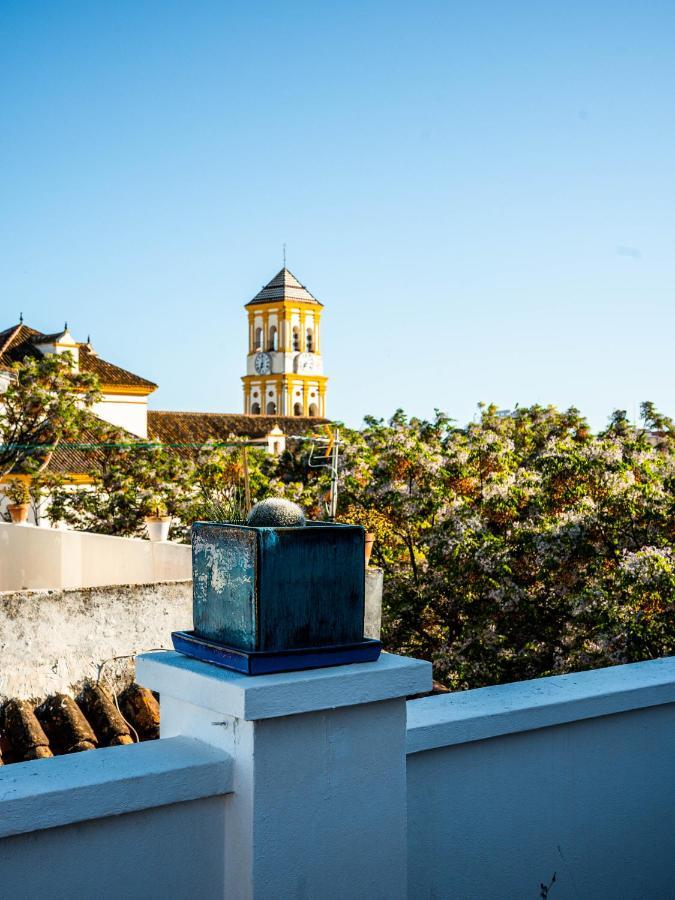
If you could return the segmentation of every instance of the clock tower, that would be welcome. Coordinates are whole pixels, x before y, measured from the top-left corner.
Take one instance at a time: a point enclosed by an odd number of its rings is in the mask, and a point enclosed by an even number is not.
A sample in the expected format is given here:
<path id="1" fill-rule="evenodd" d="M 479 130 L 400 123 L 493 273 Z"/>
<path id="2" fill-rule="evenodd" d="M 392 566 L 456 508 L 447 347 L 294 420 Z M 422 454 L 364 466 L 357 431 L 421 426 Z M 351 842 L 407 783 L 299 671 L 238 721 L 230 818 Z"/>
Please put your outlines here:
<path id="1" fill-rule="evenodd" d="M 320 322 L 323 305 L 284 267 L 245 307 L 248 314 L 249 345 L 246 374 L 242 379 L 244 394 L 244 413 L 257 415 L 325 417 L 325 393 L 327 377 L 323 375 L 323 364 L 321 355 Z"/>

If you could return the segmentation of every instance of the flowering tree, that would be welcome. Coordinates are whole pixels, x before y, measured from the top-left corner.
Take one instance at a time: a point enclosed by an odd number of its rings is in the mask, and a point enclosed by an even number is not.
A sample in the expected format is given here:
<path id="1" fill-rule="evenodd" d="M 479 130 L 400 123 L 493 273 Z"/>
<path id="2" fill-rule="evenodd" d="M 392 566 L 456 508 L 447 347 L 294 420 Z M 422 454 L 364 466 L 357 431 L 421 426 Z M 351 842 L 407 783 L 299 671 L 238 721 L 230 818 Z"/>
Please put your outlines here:
<path id="1" fill-rule="evenodd" d="M 494 407 L 482 407 L 479 420 L 461 429 L 439 412 L 431 422 L 407 418 L 400 410 L 387 422 L 368 418 L 362 430 L 343 429 L 338 520 L 360 523 L 377 535 L 373 560 L 385 570 L 383 638 L 388 649 L 432 659 L 436 678 L 457 689 L 656 657 L 675 652 L 675 427 L 648 402 L 642 406 L 643 427 L 632 426 L 623 410 L 614 412 L 605 431 L 594 435 L 578 410 L 535 406 L 501 417 Z M 118 534 L 140 534 L 143 526 L 144 498 L 159 498 L 176 521 L 175 535 L 188 539 L 190 522 L 224 509 L 227 518 L 241 518 L 244 484 L 241 448 L 206 447 L 188 458 L 164 447 L 114 447 L 106 451 L 92 491 L 66 495 L 64 517 L 78 527 Z M 277 494 L 299 502 L 312 518 L 325 518 L 329 484 L 327 471 L 309 469 L 309 444 L 293 441 L 278 460 L 258 451 L 249 451 L 248 466 L 251 501 Z"/>
<path id="2" fill-rule="evenodd" d="M 480 420 L 460 430 L 439 414 L 432 423 L 407 419 L 399 412 L 388 423 L 368 421 L 345 454 L 342 500 L 351 513 L 358 508 L 381 524 L 376 559 L 385 569 L 385 638 L 387 646 L 434 660 L 436 677 L 455 687 L 469 687 L 652 657 L 675 650 L 675 442 L 671 424 L 648 404 L 642 405 L 646 428 L 634 429 L 622 413 L 614 413 L 605 432 L 594 436 L 577 410 L 531 407 L 501 418 L 492 407 L 483 408 Z"/>
<path id="3" fill-rule="evenodd" d="M 73 369 L 71 354 L 67 353 L 26 358 L 12 367 L 8 386 L 0 398 L 0 477 L 13 473 L 33 473 L 46 468 L 55 450 L 61 442 L 75 441 L 88 424 L 88 410 L 99 397 L 97 377 Z"/>
<path id="4" fill-rule="evenodd" d="M 88 453 L 93 483 L 80 491 L 62 483 L 52 490 L 48 514 L 53 523 L 64 522 L 75 529 L 122 536 L 139 536 L 144 531 L 144 516 L 157 507 L 165 508 L 170 515 L 176 515 L 180 501 L 188 489 L 189 469 L 185 459 L 159 445 L 130 439 L 130 435 L 99 420 L 90 424 L 89 437 L 93 449 Z"/>

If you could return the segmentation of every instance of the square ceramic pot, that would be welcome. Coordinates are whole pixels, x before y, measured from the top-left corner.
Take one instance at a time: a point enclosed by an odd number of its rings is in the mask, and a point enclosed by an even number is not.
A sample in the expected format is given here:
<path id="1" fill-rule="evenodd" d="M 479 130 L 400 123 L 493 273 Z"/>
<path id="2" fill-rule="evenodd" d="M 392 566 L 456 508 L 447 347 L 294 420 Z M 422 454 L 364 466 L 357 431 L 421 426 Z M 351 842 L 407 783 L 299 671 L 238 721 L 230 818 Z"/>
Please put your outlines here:
<path id="1" fill-rule="evenodd" d="M 311 522 L 304 527 L 268 528 L 202 522 L 194 524 L 192 538 L 194 634 L 199 637 L 245 651 L 277 651 L 355 643 L 363 640 L 365 598 L 364 528 L 358 526 Z"/>

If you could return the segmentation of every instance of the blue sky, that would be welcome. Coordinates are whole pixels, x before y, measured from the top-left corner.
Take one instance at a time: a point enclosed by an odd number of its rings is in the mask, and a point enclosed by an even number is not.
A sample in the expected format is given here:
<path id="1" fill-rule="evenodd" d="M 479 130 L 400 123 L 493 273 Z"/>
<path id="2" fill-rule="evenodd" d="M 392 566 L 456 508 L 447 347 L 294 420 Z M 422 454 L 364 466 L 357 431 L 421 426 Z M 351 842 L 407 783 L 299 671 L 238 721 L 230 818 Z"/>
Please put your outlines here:
<path id="1" fill-rule="evenodd" d="M 0 5 L 0 276 L 2 328 L 19 318 L 49 332 L 67 320 L 77 338 L 91 337 L 99 354 L 160 383 L 154 408 L 240 411 L 246 334 L 243 304 L 280 268 L 285 241 L 289 267 L 325 305 L 323 338 L 330 415 L 357 425 L 365 413 L 388 417 L 397 407 L 428 417 L 437 406 L 463 423 L 473 417 L 477 402 L 576 404 L 598 427 L 617 406 L 633 414 L 643 398 L 674 414 L 675 254 L 675 8 L 671 2 L 466 3 L 132 2 L 40 2 L 5 0 Z"/>

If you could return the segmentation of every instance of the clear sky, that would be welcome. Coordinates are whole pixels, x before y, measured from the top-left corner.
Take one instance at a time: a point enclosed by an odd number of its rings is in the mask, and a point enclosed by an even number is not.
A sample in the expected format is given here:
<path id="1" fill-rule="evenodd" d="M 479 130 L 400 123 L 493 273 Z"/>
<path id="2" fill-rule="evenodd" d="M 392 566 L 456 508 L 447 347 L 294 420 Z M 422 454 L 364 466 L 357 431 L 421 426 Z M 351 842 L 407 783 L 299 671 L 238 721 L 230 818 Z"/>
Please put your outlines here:
<path id="1" fill-rule="evenodd" d="M 49 332 L 68 322 L 77 339 L 90 335 L 99 354 L 159 383 L 154 408 L 240 412 L 246 338 L 244 303 L 281 268 L 284 241 L 290 270 L 324 303 L 323 338 L 330 415 L 357 425 L 365 413 L 388 417 L 397 407 L 428 417 L 437 406 L 463 423 L 473 417 L 477 402 L 575 404 L 599 426 L 614 407 L 633 412 L 644 398 L 675 415 L 675 4 L 669 2 L 339 2 L 184 2 L 0 0 L 0 328 L 15 323 L 21 310 L 27 323 Z"/>

